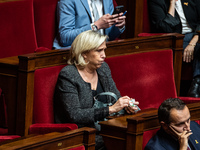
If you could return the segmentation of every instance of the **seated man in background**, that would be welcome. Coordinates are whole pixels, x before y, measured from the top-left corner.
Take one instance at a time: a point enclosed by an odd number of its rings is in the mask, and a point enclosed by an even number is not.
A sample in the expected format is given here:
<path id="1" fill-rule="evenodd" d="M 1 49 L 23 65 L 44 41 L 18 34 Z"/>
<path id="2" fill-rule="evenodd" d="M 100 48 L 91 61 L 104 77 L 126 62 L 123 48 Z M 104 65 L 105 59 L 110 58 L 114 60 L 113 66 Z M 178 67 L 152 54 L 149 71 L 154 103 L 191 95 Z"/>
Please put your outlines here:
<path id="1" fill-rule="evenodd" d="M 160 129 L 153 138 L 150 139 L 145 148 L 145 150 L 200 150 L 200 127 L 197 123 L 192 121 L 190 123 L 190 113 L 188 108 L 185 103 L 181 100 L 177 98 L 171 98 L 166 100 L 160 105 L 160 106 L 158 110 L 158 118 L 161 125 Z"/>
<path id="2" fill-rule="evenodd" d="M 182 1 L 184 0 L 148 0 L 148 4 L 150 16 L 151 26 L 151 31 L 153 32 L 168 33 L 174 33 L 174 32 L 183 34 L 185 35 L 183 43 L 183 61 L 187 63 L 192 61 L 193 65 L 193 80 L 190 88 L 188 94 L 188 96 L 195 97 L 200 97 L 200 58 L 199 54 L 200 48 L 200 44 L 197 43 L 199 38 L 197 33 L 200 29 L 200 1 L 198 0 Z"/>
<path id="3" fill-rule="evenodd" d="M 122 16 L 122 13 L 118 14 L 112 15 L 114 11 L 113 0 L 77 0 L 60 0 L 58 3 L 58 8 L 57 6 L 58 12 L 58 34 L 54 41 L 53 46 L 56 49 L 65 48 L 71 46 L 72 42 L 73 42 L 77 35 L 84 31 L 91 30 L 98 31 L 102 34 L 108 35 L 109 36 L 109 40 L 113 40 L 117 38 L 125 29 L 125 16 Z"/>

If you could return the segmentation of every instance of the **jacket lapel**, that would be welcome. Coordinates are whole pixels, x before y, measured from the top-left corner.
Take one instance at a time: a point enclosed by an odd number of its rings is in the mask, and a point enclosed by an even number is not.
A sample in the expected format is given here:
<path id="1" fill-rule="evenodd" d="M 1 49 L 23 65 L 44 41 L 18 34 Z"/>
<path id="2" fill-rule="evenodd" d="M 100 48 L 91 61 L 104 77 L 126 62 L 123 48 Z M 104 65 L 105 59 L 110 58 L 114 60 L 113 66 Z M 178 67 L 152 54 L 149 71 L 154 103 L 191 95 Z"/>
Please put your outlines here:
<path id="1" fill-rule="evenodd" d="M 192 147 L 193 145 L 194 149 L 199 149 L 199 147 L 198 147 L 200 144 L 199 138 L 195 136 L 194 135 L 193 133 L 191 136 L 190 134 L 189 141 L 191 144 Z"/>
<path id="2" fill-rule="evenodd" d="M 97 70 L 97 74 L 98 72 L 99 79 L 105 92 L 110 92 L 110 90 L 108 86 L 108 79 L 106 75 L 105 74 L 107 73 L 103 72 L 104 71 L 100 68 L 98 69 Z M 111 96 L 106 96 L 109 103 L 111 100 Z"/>
<path id="3" fill-rule="evenodd" d="M 188 8 L 190 8 L 189 4 L 190 6 L 189 0 L 181 0 L 182 6 L 186 19 L 188 20 L 188 13 L 190 17 L 190 9 Z"/>
<path id="4" fill-rule="evenodd" d="M 88 14 L 90 18 L 90 20 L 92 20 L 91 13 L 88 3 L 88 0 L 80 0 L 83 6 L 85 7 L 86 11 Z"/>
<path id="5" fill-rule="evenodd" d="M 107 8 L 111 6 L 108 6 L 108 5 L 107 1 L 109 0 L 102 0 L 103 4 L 103 8 L 104 14 L 110 13 L 108 12 L 109 8 Z"/>
<path id="6" fill-rule="evenodd" d="M 107 81 L 108 81 L 107 77 L 105 75 L 102 71 L 102 70 L 97 69 L 98 75 L 99 75 L 99 79 L 103 87 L 105 92 L 108 92 L 109 90 Z"/>

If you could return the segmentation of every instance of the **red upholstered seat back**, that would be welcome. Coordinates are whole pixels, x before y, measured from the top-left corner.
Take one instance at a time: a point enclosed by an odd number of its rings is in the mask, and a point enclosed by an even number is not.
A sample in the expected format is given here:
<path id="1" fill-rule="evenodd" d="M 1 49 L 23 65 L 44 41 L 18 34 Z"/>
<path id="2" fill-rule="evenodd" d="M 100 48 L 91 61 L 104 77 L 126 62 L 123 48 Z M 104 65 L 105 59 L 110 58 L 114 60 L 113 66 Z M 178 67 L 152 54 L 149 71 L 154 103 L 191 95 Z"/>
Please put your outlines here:
<path id="1" fill-rule="evenodd" d="M 45 47 L 51 49 L 52 49 L 53 42 L 56 32 L 57 28 L 56 30 L 56 9 L 58 0 L 33 0 L 34 4 L 34 10 L 35 26 L 37 41 L 38 47 Z"/>
<path id="2" fill-rule="evenodd" d="M 35 70 L 34 89 L 34 97 L 33 116 L 33 122 L 36 123 L 54 123 L 53 101 L 53 98 L 55 86 L 57 81 L 58 75 L 60 71 L 65 65 L 61 65 L 59 66 L 55 66 L 46 68 L 38 69 Z"/>
<path id="3" fill-rule="evenodd" d="M 158 129 L 149 130 L 144 132 L 143 135 L 143 150 L 144 150 L 145 147 L 148 142 L 156 133 L 160 128 L 156 128 Z"/>
<path id="4" fill-rule="evenodd" d="M 140 102 L 139 107 L 142 109 L 154 107 L 154 108 L 158 108 L 161 103 L 166 99 L 172 97 L 177 97 L 176 92 L 174 80 L 173 67 L 173 61 L 172 50 L 163 50 L 161 51 L 157 51 L 140 53 L 120 56 L 107 58 L 106 61 L 111 69 L 112 75 L 117 87 L 123 96 L 127 95 L 135 99 Z"/>
<path id="5" fill-rule="evenodd" d="M 150 24 L 149 16 L 148 7 L 148 0 L 144 0 L 143 7 L 143 32 L 138 34 L 138 37 L 150 36 L 161 35 L 164 33 L 151 33 Z"/>
<path id="6" fill-rule="evenodd" d="M 34 52 L 35 48 L 37 48 L 36 40 L 34 23 L 33 14 L 33 1 L 31 0 L 21 0 L 17 1 L 12 1 L 4 2 L 0 3 L 0 17 L 2 21 L 1 20 L 0 27 L 0 35 L 1 33 L 0 40 L 0 47 L 1 49 L 0 54 L 0 58 L 15 56 L 23 54 L 32 53 Z"/>

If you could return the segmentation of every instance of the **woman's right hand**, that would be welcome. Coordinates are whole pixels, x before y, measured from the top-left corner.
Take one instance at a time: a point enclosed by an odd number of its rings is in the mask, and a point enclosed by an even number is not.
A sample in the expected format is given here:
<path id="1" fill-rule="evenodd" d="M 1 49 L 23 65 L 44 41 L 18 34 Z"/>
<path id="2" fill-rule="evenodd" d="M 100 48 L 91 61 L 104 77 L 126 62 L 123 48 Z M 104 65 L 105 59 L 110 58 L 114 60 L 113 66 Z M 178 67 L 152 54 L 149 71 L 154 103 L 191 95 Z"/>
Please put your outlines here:
<path id="1" fill-rule="evenodd" d="M 115 101 L 117 102 L 113 105 L 109 107 L 109 114 L 115 113 L 118 112 L 124 108 L 125 108 L 126 112 L 130 114 L 131 113 L 135 113 L 135 111 L 139 108 L 130 106 L 130 103 L 129 103 L 132 98 L 128 97 L 129 96 L 125 96 L 120 98 L 119 97 L 118 101 Z M 139 102 L 135 101 L 134 103 L 135 105 L 139 105 Z"/>
<path id="2" fill-rule="evenodd" d="M 122 97 L 121 97 L 117 100 L 119 101 L 115 101 L 117 102 L 113 105 L 109 107 L 109 114 L 115 113 L 120 111 L 121 110 L 125 107 L 128 107 L 129 105 L 129 101 L 132 99 L 130 97 L 126 96 Z"/>

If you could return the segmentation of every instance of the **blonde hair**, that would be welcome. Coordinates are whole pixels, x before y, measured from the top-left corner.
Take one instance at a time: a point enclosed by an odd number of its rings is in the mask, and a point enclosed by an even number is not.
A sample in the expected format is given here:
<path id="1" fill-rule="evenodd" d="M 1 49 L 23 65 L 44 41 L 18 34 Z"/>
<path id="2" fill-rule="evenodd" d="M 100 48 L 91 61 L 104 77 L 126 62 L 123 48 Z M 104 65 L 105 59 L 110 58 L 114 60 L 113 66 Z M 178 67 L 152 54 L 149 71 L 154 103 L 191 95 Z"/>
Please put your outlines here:
<path id="1" fill-rule="evenodd" d="M 79 66 L 83 68 L 87 65 L 87 64 L 84 59 L 82 55 L 83 53 L 98 49 L 98 48 L 101 44 L 107 40 L 108 36 L 106 35 L 102 35 L 98 32 L 92 30 L 88 30 L 81 33 L 76 37 L 71 46 L 70 53 L 70 57 L 68 61 L 68 64 L 74 64 Z"/>

